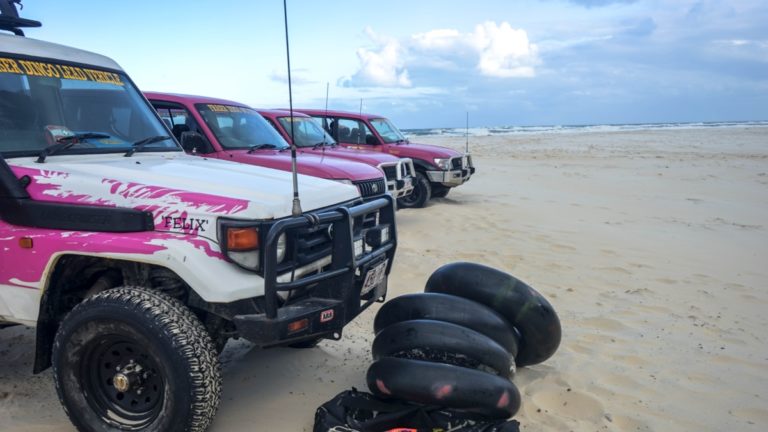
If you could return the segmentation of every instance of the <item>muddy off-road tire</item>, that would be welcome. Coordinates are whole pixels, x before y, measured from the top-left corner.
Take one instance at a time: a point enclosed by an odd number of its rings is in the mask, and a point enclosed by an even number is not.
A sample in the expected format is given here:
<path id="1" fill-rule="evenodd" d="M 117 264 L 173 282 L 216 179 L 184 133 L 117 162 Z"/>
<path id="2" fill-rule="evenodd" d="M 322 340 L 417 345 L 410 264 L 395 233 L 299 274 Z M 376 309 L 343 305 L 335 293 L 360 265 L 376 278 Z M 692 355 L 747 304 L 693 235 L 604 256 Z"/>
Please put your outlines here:
<path id="1" fill-rule="evenodd" d="M 431 184 L 425 175 L 420 172 L 416 172 L 414 179 L 414 189 L 410 195 L 400 198 L 397 200 L 399 208 L 423 208 L 431 198 Z"/>
<path id="2" fill-rule="evenodd" d="M 213 342 L 203 326 L 194 314 L 179 301 L 164 294 L 137 287 L 122 287 L 101 292 L 85 300 L 74 308 L 62 322 L 55 339 L 53 350 L 53 371 L 58 395 L 69 418 L 80 431 L 203 431 L 209 426 L 218 406 L 221 387 L 220 367 Z"/>

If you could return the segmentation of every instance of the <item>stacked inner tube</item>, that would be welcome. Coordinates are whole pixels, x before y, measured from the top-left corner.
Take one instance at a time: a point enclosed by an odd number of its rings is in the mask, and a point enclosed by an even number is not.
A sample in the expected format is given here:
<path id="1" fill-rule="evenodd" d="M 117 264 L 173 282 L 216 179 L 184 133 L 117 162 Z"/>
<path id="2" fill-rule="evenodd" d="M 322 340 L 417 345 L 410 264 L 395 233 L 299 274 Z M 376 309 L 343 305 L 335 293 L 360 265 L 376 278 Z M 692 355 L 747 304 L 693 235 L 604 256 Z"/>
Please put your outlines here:
<path id="1" fill-rule="evenodd" d="M 459 262 L 446 265 L 435 271 L 427 281 L 425 292 L 397 297 L 384 304 L 376 315 L 374 323 L 375 337 L 372 349 L 374 362 L 368 370 L 367 381 L 370 391 L 380 397 L 401 399 L 426 405 L 443 407 L 490 419 L 504 419 L 514 416 L 521 404 L 521 394 L 511 380 L 516 366 L 527 366 L 542 362 L 554 354 L 561 340 L 560 322 L 553 308 L 543 296 L 525 283 L 502 271 L 474 263 Z"/>

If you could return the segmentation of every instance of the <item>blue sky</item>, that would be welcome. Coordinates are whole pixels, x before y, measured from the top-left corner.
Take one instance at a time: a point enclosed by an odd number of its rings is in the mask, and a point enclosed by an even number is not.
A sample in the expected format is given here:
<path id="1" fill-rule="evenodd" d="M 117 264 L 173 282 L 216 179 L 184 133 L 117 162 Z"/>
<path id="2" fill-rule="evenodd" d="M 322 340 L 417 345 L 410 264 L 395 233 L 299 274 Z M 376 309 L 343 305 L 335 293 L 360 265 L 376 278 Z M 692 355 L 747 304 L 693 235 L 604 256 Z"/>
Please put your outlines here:
<path id="1" fill-rule="evenodd" d="M 625 123 L 745 120 L 768 120 L 768 3 L 764 0 L 496 0 L 388 1 L 384 2 L 288 0 L 295 106 L 324 107 L 326 83 L 330 83 L 330 109 L 359 110 L 361 98 L 364 111 L 390 116 L 401 128 L 463 127 L 467 110 L 473 126 Z M 288 105 L 282 1 L 78 1 L 25 0 L 22 16 L 43 21 L 43 28 L 27 30 L 28 36 L 103 53 L 118 61 L 142 89 L 190 93 L 227 98 L 258 107 L 279 107 Z"/>

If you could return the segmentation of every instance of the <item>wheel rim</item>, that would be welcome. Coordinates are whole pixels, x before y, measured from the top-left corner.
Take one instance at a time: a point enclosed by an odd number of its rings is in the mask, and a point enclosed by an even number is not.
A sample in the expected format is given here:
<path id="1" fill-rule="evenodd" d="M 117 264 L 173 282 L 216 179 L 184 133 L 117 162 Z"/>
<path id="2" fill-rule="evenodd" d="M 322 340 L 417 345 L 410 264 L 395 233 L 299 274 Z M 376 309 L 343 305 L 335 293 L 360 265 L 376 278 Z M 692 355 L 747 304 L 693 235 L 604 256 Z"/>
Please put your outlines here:
<path id="1" fill-rule="evenodd" d="M 81 359 L 80 369 L 85 396 L 92 408 L 102 419 L 124 430 L 140 429 L 155 420 L 162 408 L 165 390 L 165 382 L 156 362 L 144 347 L 126 336 L 110 335 L 101 337 L 93 341 L 86 347 L 85 354 Z"/>
<path id="2" fill-rule="evenodd" d="M 414 205 L 420 201 L 421 201 L 422 197 L 424 193 L 424 189 L 420 183 L 412 190 L 411 194 L 401 198 L 402 202 L 407 206 Z"/>

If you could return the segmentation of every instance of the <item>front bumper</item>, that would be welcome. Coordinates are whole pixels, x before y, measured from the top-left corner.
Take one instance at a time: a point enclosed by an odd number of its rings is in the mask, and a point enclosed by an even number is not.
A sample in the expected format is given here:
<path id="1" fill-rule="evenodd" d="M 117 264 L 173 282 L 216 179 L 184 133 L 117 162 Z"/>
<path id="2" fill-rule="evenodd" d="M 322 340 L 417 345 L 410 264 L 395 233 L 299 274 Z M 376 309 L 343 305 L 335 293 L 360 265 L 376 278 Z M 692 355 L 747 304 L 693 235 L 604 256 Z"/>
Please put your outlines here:
<path id="1" fill-rule="evenodd" d="M 448 170 L 436 170 L 426 171 L 426 174 L 430 182 L 435 183 L 439 183 L 447 187 L 455 187 L 467 182 L 475 172 L 475 168 L 472 163 L 472 157 L 468 154 L 456 157 L 451 160 L 451 165 L 452 169 Z"/>
<path id="2" fill-rule="evenodd" d="M 280 220 L 273 225 L 267 234 L 264 248 L 265 258 L 264 274 L 265 288 L 263 302 L 254 302 L 260 305 L 257 312 L 234 315 L 233 319 L 238 335 L 260 346 L 283 345 L 320 337 L 339 339 L 343 327 L 373 303 L 385 299 L 387 288 L 387 278 L 392 266 L 397 240 L 396 234 L 394 197 L 385 196 L 350 208 L 341 207 L 328 211 Z M 277 276 L 277 241 L 282 233 L 292 229 L 300 229 L 320 224 L 330 224 L 332 228 L 332 252 L 330 263 L 317 272 L 292 280 Z M 361 234 L 355 225 L 356 221 L 378 212 L 376 225 L 364 229 Z M 384 271 L 383 281 L 364 293 L 363 288 L 367 278 L 376 271 L 379 278 Z M 362 254 L 355 257 L 354 240 L 362 235 L 366 245 Z M 380 228 L 389 226 L 389 238 L 387 242 L 381 241 Z M 291 295 L 298 292 L 298 296 Z"/>
<path id="3" fill-rule="evenodd" d="M 411 158 L 403 158 L 395 163 L 383 163 L 378 166 L 385 174 L 387 182 L 387 187 L 390 194 L 397 199 L 411 194 L 415 186 L 413 180 L 415 173 L 415 169 Z"/>

